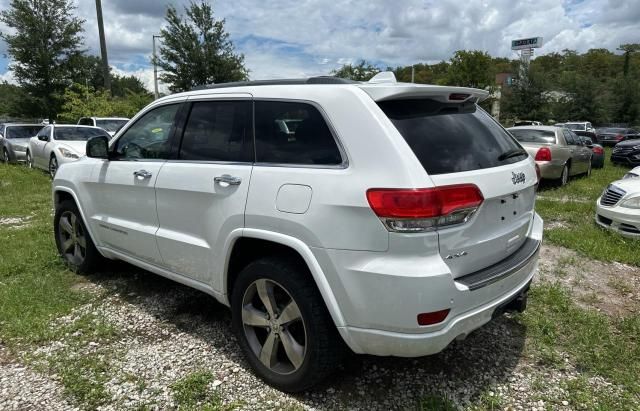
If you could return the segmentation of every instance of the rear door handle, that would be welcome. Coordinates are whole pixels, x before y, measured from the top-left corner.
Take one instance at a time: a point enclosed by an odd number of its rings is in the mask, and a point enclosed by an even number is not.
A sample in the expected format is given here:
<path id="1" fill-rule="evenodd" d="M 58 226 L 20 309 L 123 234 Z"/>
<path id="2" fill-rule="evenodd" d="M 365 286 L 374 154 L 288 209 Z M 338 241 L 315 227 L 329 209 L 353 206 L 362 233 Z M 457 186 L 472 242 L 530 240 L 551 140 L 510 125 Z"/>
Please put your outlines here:
<path id="1" fill-rule="evenodd" d="M 133 172 L 133 174 L 135 177 L 139 177 L 145 179 L 151 178 L 152 177 L 152 173 L 142 169 L 143 170 L 138 170 Z"/>
<path id="2" fill-rule="evenodd" d="M 214 179 L 214 182 L 219 184 L 221 183 L 225 183 L 229 185 L 240 185 L 242 181 L 243 180 L 239 177 L 232 176 L 228 174 L 224 174 L 220 176 L 216 176 Z"/>

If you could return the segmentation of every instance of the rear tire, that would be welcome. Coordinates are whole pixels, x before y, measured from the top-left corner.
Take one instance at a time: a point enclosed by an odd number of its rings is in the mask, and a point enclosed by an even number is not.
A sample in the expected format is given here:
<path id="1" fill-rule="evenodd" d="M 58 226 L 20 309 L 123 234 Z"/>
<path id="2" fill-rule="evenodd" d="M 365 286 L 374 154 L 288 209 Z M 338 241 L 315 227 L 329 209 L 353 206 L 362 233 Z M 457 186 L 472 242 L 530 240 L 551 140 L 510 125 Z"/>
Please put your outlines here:
<path id="1" fill-rule="evenodd" d="M 562 171 L 560 178 L 557 181 L 557 185 L 561 187 L 566 185 L 568 183 L 569 177 L 569 170 L 570 172 L 569 165 L 565 164 Z"/>
<path id="2" fill-rule="evenodd" d="M 233 327 L 241 348 L 255 373 L 270 385 L 287 392 L 299 392 L 309 388 L 322 380 L 335 370 L 343 358 L 345 347 L 314 283 L 304 271 L 308 268 L 274 258 L 264 258 L 251 263 L 239 273 L 233 289 L 231 301 Z"/>
<path id="3" fill-rule="evenodd" d="M 64 200 L 56 209 L 54 220 L 54 231 L 56 244 L 59 255 L 63 258 L 69 269 L 79 274 L 88 274 L 94 272 L 103 259 L 95 247 L 79 211 L 75 203 L 70 200 Z"/>

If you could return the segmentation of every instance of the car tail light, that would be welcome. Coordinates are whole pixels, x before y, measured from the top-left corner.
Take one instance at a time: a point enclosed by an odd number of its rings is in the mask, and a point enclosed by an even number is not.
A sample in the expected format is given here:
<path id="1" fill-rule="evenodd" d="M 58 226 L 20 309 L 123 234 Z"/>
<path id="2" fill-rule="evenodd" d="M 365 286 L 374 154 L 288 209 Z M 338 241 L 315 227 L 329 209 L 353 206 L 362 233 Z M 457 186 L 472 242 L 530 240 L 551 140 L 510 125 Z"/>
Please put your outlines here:
<path id="1" fill-rule="evenodd" d="M 616 141 L 622 141 L 624 138 L 625 137 L 621 134 L 617 134 L 615 137 Z"/>
<path id="2" fill-rule="evenodd" d="M 435 311 L 437 312 L 422 313 L 418 314 L 417 319 L 419 326 L 431 325 L 439 323 L 443 321 L 448 315 L 451 309 L 444 309 L 446 310 Z"/>
<path id="3" fill-rule="evenodd" d="M 604 152 L 603 148 L 601 147 L 593 147 L 593 153 L 598 154 L 603 154 Z"/>
<path id="4" fill-rule="evenodd" d="M 484 198 L 478 187 L 472 184 L 459 184 L 432 188 L 416 189 L 369 189 L 366 194 L 369 203 L 372 209 L 390 231 L 399 232 L 422 232 L 432 230 L 442 226 L 448 226 L 466 222 L 483 202 Z"/>
<path id="5" fill-rule="evenodd" d="M 535 159 L 535 161 L 551 161 L 552 159 L 551 150 L 547 147 L 541 147 L 536 154 Z"/>

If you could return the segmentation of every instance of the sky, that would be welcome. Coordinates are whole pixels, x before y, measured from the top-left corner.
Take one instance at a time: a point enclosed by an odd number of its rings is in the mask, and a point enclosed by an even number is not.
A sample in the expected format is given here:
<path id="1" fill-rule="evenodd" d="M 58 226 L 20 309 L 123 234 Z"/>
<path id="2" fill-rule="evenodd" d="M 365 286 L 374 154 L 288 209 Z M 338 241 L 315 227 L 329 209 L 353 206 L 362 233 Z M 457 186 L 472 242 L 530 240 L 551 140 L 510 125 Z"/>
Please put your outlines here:
<path id="1" fill-rule="evenodd" d="M 519 38 L 540 36 L 544 38 L 544 46 L 536 51 L 538 55 L 569 49 L 583 52 L 591 48 L 606 48 L 613 51 L 622 43 L 640 43 L 640 0 L 362 0 L 358 1 L 336 0 L 327 1 L 301 0 L 211 0 L 217 18 L 226 20 L 226 28 L 238 52 L 243 53 L 251 79 L 294 78 L 328 74 L 345 63 L 356 63 L 362 58 L 381 67 L 448 60 L 456 50 L 465 49 L 483 50 L 494 56 L 517 58 L 517 54 L 510 50 L 510 40 Z M 167 4 L 172 4 L 180 10 L 191 0 L 102 0 L 109 62 L 116 74 L 137 75 L 151 91 L 153 87 L 153 72 L 150 62 L 153 34 L 157 34 L 164 21 Z M 75 0 L 78 15 L 85 20 L 85 46 L 90 54 L 100 54 L 94 0 Z M 0 80 L 13 81 L 5 44 L 0 40 Z M 0 0 L 0 10 L 7 10 L 11 0 Z M 0 31 L 7 30 L 0 22 Z"/>

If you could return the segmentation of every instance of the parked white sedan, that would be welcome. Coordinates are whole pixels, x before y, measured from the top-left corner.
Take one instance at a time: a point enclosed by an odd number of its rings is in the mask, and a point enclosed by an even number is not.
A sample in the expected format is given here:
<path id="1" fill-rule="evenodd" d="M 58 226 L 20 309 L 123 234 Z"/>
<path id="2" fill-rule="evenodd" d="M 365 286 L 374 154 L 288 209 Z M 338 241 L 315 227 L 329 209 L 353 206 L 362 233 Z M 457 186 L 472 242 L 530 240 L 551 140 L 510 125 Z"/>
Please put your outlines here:
<path id="1" fill-rule="evenodd" d="M 640 167 L 636 167 L 624 176 L 622 180 L 615 181 L 606 188 L 601 197 L 597 200 L 596 209 L 596 222 L 601 226 L 618 232 L 623 236 L 635 238 L 640 238 Z"/>
<path id="2" fill-rule="evenodd" d="M 48 171 L 53 178 L 59 166 L 68 162 L 74 161 L 85 155 L 86 143 L 88 139 L 98 136 L 105 136 L 110 139 L 109 134 L 101 128 L 75 125 L 46 125 L 35 137 L 30 138 L 26 154 L 26 159 L 27 163 L 30 168 L 36 167 Z"/>

